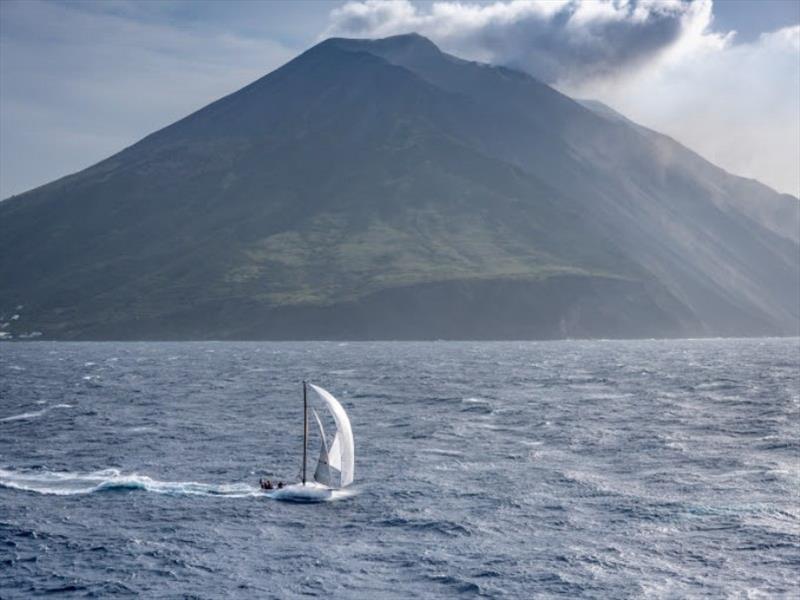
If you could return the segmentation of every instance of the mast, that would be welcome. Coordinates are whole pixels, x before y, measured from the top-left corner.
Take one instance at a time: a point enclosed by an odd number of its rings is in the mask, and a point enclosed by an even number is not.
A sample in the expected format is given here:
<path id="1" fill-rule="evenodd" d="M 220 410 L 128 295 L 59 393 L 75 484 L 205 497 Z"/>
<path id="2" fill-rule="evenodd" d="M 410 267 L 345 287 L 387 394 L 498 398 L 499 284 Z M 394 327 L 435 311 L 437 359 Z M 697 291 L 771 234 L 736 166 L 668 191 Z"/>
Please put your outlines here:
<path id="1" fill-rule="evenodd" d="M 306 382 L 303 381 L 304 424 L 303 439 L 303 458 L 302 481 L 304 486 L 306 482 L 307 447 L 308 435 L 307 400 L 307 389 Z"/>

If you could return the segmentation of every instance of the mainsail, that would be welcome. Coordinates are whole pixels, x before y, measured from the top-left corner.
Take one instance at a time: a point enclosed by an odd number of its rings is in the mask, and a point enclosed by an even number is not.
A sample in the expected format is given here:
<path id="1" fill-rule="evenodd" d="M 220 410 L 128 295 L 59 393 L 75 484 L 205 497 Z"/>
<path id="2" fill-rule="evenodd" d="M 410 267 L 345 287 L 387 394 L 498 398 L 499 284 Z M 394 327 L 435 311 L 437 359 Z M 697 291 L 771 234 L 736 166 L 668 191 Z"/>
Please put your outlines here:
<path id="1" fill-rule="evenodd" d="M 352 483 L 354 474 L 354 441 L 349 418 L 341 405 L 334 396 L 322 388 L 313 384 L 308 384 L 325 403 L 336 424 L 336 431 L 332 443 L 328 445 L 323 426 L 316 412 L 312 410 L 317 421 L 322 439 L 319 461 L 313 478 L 320 483 L 331 486 L 333 477 L 337 472 L 340 476 L 339 486 L 344 487 Z"/>

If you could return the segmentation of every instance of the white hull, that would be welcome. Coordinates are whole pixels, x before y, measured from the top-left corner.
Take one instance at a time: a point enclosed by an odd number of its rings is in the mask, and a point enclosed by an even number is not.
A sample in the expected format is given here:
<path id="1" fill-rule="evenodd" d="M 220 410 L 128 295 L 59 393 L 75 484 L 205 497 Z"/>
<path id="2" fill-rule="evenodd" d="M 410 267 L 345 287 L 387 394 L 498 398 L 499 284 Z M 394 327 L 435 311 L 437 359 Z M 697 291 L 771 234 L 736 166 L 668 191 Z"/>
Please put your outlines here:
<path id="1" fill-rule="evenodd" d="M 280 489 L 268 492 L 268 495 L 274 499 L 284 501 L 305 503 L 324 502 L 332 499 L 334 490 L 326 486 L 312 482 L 308 482 L 305 484 L 300 483 L 286 486 Z"/>

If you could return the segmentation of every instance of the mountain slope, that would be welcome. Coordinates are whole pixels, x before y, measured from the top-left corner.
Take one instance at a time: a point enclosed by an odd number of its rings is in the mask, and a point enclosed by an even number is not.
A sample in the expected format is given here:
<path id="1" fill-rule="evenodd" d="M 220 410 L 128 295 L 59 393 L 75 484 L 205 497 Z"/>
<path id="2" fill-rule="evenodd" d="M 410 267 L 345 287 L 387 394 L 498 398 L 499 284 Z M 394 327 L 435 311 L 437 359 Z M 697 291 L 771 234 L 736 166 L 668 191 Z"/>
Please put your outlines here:
<path id="1" fill-rule="evenodd" d="M 798 215 L 798 201 L 724 173 L 667 138 L 586 107 L 519 72 L 468 62 L 443 54 L 425 38 L 411 34 L 378 41 L 329 39 L 272 73 L 84 171 L 0 203 L 0 312 L 12 333 L 37 330 L 56 338 L 179 339 L 206 338 L 507 338 L 795 333 L 798 326 L 798 243 L 784 223 Z"/>

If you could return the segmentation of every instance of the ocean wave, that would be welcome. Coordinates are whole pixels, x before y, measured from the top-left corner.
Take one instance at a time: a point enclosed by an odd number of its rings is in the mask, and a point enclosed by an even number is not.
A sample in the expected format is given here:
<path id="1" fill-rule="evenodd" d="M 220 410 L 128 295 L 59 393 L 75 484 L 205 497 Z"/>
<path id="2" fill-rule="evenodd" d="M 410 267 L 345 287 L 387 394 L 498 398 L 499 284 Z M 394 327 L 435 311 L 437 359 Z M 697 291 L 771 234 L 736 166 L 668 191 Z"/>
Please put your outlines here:
<path id="1" fill-rule="evenodd" d="M 66 404 L 57 404 L 40 410 L 27 412 L 3 418 L 0 418 L 0 422 L 10 422 L 19 420 L 32 419 L 42 416 L 51 410 L 57 408 L 72 408 L 72 405 Z"/>
<path id="2" fill-rule="evenodd" d="M 493 413 L 492 403 L 484 398 L 468 397 L 461 399 L 463 413 L 464 412 L 474 412 L 484 414 L 489 414 Z"/>
<path id="3" fill-rule="evenodd" d="M 472 532 L 468 527 L 457 522 L 448 520 L 404 518 L 400 516 L 396 516 L 380 521 L 380 525 L 388 527 L 399 527 L 420 532 L 431 531 L 449 537 L 454 537 L 471 536 Z"/>
<path id="4" fill-rule="evenodd" d="M 43 415 L 48 409 L 42 409 L 42 410 L 23 413 L 3 418 L 0 419 L 0 422 L 8 422 L 27 419 L 35 418 Z"/>
<path id="5" fill-rule="evenodd" d="M 422 448 L 417 451 L 424 453 L 444 456 L 455 457 L 459 458 L 464 456 L 464 453 L 462 451 L 437 448 Z"/>

